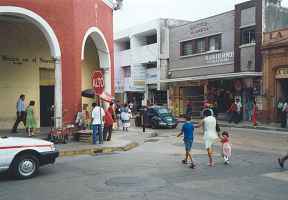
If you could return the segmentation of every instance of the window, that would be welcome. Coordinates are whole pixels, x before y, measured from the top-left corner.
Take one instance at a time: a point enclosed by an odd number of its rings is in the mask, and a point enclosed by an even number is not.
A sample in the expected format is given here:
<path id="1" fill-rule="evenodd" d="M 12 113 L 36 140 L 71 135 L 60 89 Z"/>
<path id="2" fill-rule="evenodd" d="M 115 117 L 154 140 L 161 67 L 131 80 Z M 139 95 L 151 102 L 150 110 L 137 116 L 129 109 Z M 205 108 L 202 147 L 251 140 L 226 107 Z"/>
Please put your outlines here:
<path id="1" fill-rule="evenodd" d="M 220 50 L 221 48 L 221 35 L 214 35 L 216 36 L 212 36 L 208 38 L 209 47 L 209 51 Z"/>
<path id="2" fill-rule="evenodd" d="M 152 44 L 157 43 L 157 34 L 153 34 L 155 35 L 147 36 L 146 39 L 146 45 L 148 45 Z"/>
<path id="3" fill-rule="evenodd" d="M 199 39 L 197 39 L 196 42 L 196 46 L 195 53 L 200 53 L 205 52 L 205 39 L 203 38 Z"/>
<path id="4" fill-rule="evenodd" d="M 124 78 L 130 78 L 131 76 L 131 67 L 129 66 L 125 66 L 127 67 L 123 67 L 123 72 Z"/>
<path id="5" fill-rule="evenodd" d="M 244 28 L 240 30 L 241 34 L 241 45 L 255 43 L 256 40 L 255 27 L 251 27 L 247 28 Z"/>
<path id="6" fill-rule="evenodd" d="M 187 41 L 183 42 L 180 44 L 181 48 L 181 56 L 185 56 L 193 54 L 193 41 L 191 40 L 192 41 Z"/>

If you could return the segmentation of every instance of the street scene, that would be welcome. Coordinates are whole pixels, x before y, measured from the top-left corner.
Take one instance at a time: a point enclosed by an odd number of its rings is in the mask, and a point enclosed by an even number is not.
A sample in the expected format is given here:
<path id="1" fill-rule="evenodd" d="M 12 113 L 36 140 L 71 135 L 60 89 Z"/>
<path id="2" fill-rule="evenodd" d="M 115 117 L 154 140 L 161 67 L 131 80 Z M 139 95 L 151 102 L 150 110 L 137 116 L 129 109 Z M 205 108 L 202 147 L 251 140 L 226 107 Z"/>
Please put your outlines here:
<path id="1" fill-rule="evenodd" d="M 230 165 L 224 165 L 224 161 L 220 155 L 221 151 L 220 144 L 215 145 L 215 167 L 211 168 L 207 164 L 208 160 L 204 146 L 201 132 L 197 130 L 197 135 L 191 152 L 196 165 L 195 169 L 191 169 L 188 165 L 184 165 L 180 162 L 184 157 L 184 149 L 182 139 L 176 139 L 176 130 L 157 130 L 157 135 L 152 134 L 154 130 L 149 130 L 144 134 L 142 130 L 131 128 L 128 135 L 123 135 L 122 131 L 114 133 L 126 139 L 138 142 L 139 146 L 127 152 L 118 152 L 102 154 L 76 156 L 60 158 L 52 167 L 48 166 L 41 169 L 37 177 L 23 181 L 13 181 L 4 177 L 0 182 L 0 199 L 44 199 L 111 199 L 232 199 L 287 199 L 287 190 L 288 174 L 286 170 L 281 170 L 277 162 L 277 157 L 287 150 L 286 145 L 288 137 L 285 132 L 266 131 L 260 130 L 232 128 L 225 129 L 231 133 L 231 141 L 233 145 L 233 151 Z"/>
<path id="2" fill-rule="evenodd" d="M 288 9 L 288 0 L 232 0 L 222 1 L 202 0 L 201 4 L 195 0 L 68 0 L 0 0 L 0 199 L 26 200 L 103 199 L 214 199 L 286 200 L 288 195 Z"/>

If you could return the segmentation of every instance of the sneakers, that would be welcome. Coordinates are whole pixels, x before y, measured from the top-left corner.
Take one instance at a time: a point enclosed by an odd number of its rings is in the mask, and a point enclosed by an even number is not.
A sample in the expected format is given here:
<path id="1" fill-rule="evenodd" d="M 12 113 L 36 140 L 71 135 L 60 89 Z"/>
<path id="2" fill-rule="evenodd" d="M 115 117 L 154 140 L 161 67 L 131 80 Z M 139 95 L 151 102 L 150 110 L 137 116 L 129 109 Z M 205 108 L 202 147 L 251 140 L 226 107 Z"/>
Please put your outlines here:
<path id="1" fill-rule="evenodd" d="M 191 169 L 193 169 L 197 166 L 192 162 L 190 166 Z"/>
<path id="2" fill-rule="evenodd" d="M 182 164 L 187 164 L 187 160 L 183 159 L 185 160 L 182 160 Z"/>
<path id="3" fill-rule="evenodd" d="M 283 169 L 284 168 L 284 164 L 281 160 L 281 158 L 278 158 L 278 162 L 279 166 Z"/>

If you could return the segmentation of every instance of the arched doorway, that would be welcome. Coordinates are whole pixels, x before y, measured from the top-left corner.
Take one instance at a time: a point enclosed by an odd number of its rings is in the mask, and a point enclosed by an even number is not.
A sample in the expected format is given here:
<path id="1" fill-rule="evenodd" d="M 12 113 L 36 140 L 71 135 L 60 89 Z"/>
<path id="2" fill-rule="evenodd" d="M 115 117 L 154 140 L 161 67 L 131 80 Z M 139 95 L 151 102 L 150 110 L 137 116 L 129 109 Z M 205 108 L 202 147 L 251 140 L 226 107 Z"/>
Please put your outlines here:
<path id="1" fill-rule="evenodd" d="M 81 75 L 82 85 L 82 91 L 92 88 L 91 77 L 93 71 L 97 69 L 102 69 L 104 74 L 104 91 L 111 94 L 111 69 L 110 52 L 105 38 L 103 33 L 99 29 L 95 27 L 91 27 L 85 34 L 82 44 L 81 58 L 82 62 L 81 70 L 82 76 Z M 84 97 L 82 100 L 82 104 L 86 104 L 91 105 L 94 99 L 88 99 Z"/>
<path id="2" fill-rule="evenodd" d="M 48 111 L 41 107 L 45 105 L 50 104 L 55 106 L 56 126 L 60 127 L 62 123 L 62 84 L 61 61 L 61 53 L 59 43 L 55 33 L 49 24 L 39 15 L 27 9 L 13 6 L 0 6 L 0 56 L 0 71 L 1 76 L 0 80 L 1 84 L 0 90 L 1 96 L 1 114 L 2 112 L 1 128 L 11 128 L 15 118 L 15 104 L 20 94 L 26 94 L 26 106 L 31 99 L 36 101 L 35 112 L 38 123 L 45 124 L 44 122 L 48 117 Z M 46 99 L 43 94 L 49 95 L 50 101 L 41 102 L 41 99 Z M 41 87 L 47 89 L 41 91 Z"/>

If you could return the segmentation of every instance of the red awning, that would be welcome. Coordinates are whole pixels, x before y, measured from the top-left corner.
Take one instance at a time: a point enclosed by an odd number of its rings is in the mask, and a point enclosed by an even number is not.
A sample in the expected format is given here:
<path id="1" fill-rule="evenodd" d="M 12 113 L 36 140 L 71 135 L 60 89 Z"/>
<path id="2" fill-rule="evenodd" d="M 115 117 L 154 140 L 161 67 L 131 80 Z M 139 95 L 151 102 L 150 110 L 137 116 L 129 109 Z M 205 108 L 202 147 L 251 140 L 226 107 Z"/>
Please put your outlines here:
<path id="1" fill-rule="evenodd" d="M 101 99 L 105 101 L 110 103 L 111 102 L 113 101 L 113 96 L 107 93 L 108 92 L 103 92 L 100 96 Z"/>

